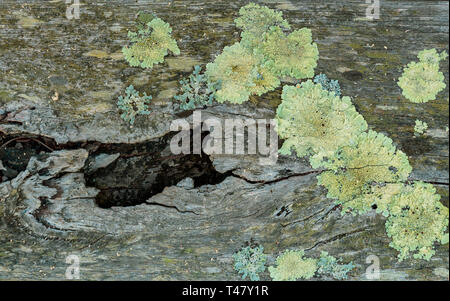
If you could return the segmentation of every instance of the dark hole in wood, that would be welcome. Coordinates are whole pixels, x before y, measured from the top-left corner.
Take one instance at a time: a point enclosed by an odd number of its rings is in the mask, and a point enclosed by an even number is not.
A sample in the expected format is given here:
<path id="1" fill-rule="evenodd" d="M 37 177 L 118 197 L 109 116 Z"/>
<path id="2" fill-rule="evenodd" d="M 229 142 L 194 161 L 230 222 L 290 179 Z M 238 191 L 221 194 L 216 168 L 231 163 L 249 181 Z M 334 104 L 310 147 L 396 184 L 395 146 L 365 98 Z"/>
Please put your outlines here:
<path id="1" fill-rule="evenodd" d="M 220 173 L 216 171 L 209 157 L 205 154 L 187 154 L 174 155 L 167 151 L 170 140 L 175 134 L 173 133 L 155 141 L 133 145 L 126 144 L 108 145 L 103 145 L 98 148 L 95 153 L 120 153 L 121 155 L 114 163 L 89 175 L 85 174 L 87 186 L 99 188 L 101 192 L 97 195 L 96 204 L 102 208 L 109 208 L 115 206 L 135 206 L 144 203 L 154 195 L 160 193 L 167 187 L 173 186 L 186 178 L 193 178 L 194 187 L 210 184 L 217 184 L 223 181 L 230 173 Z M 192 153 L 192 133 L 191 131 L 191 153 Z M 202 138 L 209 133 L 202 133 Z"/>

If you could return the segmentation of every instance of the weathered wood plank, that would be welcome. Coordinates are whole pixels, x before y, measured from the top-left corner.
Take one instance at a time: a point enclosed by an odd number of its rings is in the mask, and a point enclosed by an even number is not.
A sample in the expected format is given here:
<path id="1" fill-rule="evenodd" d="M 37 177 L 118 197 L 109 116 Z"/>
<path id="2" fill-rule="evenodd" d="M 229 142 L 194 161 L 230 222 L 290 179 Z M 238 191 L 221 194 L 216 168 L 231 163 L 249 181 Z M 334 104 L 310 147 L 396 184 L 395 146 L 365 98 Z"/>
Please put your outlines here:
<path id="1" fill-rule="evenodd" d="M 174 186 L 151 198 L 147 205 L 101 209 L 82 193 L 70 190 L 74 183 L 83 188 L 83 172 L 75 170 L 64 176 L 58 172 L 51 180 L 53 185 L 72 192 L 60 212 L 57 203 L 35 221 L 59 226 L 66 235 L 47 229 L 41 236 L 36 229 L 9 215 L 3 217 L 0 232 L 0 279 L 63 279 L 66 267 L 65 259 L 68 254 L 80 254 L 82 279 L 163 279 L 183 280 L 239 279 L 231 265 L 231 254 L 252 237 L 274 254 L 286 248 L 304 248 L 310 256 L 317 256 L 323 249 L 358 264 L 350 279 L 365 279 L 366 257 L 372 254 L 380 256 L 384 279 L 443 280 L 449 268 L 448 244 L 437 248 L 437 253 L 431 262 L 409 260 L 398 264 L 384 229 L 384 219 L 374 214 L 356 217 L 341 214 L 325 196 L 325 190 L 317 185 L 314 174 L 295 175 L 310 170 L 301 159 L 281 158 L 277 167 L 263 171 L 274 178 L 261 183 L 252 182 L 262 173 L 254 159 L 245 157 L 239 163 L 242 167 L 220 184 L 203 186 L 190 190 Z M 7 1 L 0 1 L 0 110 L 22 110 L 14 116 L 0 121 L 2 140 L 17 135 L 32 134 L 51 138 L 61 143 L 92 141 L 115 143 L 155 141 L 168 133 L 169 121 L 175 118 L 170 101 L 178 86 L 178 80 L 189 73 L 193 65 L 207 63 L 226 46 L 239 40 L 239 32 L 232 22 L 239 8 L 249 1 L 96 1 L 82 4 L 79 20 L 65 18 L 65 1 Z M 413 104 L 404 99 L 395 82 L 408 62 L 416 59 L 417 52 L 428 47 L 448 51 L 449 6 L 447 1 L 381 1 L 380 20 L 364 20 L 366 1 L 264 1 L 271 7 L 281 9 L 294 28 L 310 27 L 321 54 L 317 71 L 339 80 L 344 95 L 349 95 L 372 129 L 387 134 L 409 156 L 414 169 L 411 178 L 435 183 L 448 207 L 449 154 L 448 149 L 448 87 L 438 95 L 438 99 L 427 104 Z M 152 10 L 171 24 L 182 53 L 179 58 L 171 57 L 150 71 L 130 67 L 120 57 L 120 49 L 126 42 L 126 32 L 134 25 L 134 17 L 139 10 Z M 155 113 L 148 119 L 140 118 L 132 130 L 120 119 L 115 103 L 120 92 L 131 83 L 155 97 Z M 235 116 L 272 117 L 280 96 L 280 89 L 244 105 L 223 105 L 210 108 L 206 112 L 218 116 Z M 415 119 L 425 120 L 431 129 L 423 138 L 414 138 L 413 128 Z M 215 165 L 225 164 L 224 171 L 233 164 L 230 158 L 212 158 Z M 9 204 L 24 205 L 25 196 L 9 197 Z M 449 60 L 442 63 L 447 85 Z M 8 212 L 19 212 L 20 207 L 7 208 Z M 77 177 L 66 184 L 65 177 Z M 291 214 L 282 213 L 282 208 L 288 208 Z M 51 99 L 58 91 L 58 101 Z"/>

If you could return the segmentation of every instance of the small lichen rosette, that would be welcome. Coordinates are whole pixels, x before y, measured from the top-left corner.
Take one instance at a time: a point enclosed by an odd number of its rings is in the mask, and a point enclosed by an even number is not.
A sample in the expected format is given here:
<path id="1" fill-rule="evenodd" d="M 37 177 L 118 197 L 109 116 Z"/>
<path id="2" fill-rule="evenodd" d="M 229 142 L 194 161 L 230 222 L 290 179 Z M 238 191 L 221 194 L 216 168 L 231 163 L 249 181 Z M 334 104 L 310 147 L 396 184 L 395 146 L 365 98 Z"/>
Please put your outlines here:
<path id="1" fill-rule="evenodd" d="M 234 264 L 234 268 L 239 272 L 237 273 L 242 274 L 242 279 L 249 277 L 251 281 L 259 281 L 260 279 L 259 274 L 265 271 L 266 266 L 265 265 L 267 259 L 267 255 L 263 254 L 264 250 L 263 246 L 258 246 L 253 248 L 248 246 L 233 254 Z"/>
<path id="2" fill-rule="evenodd" d="M 342 259 L 338 259 L 328 254 L 328 252 L 322 251 L 319 259 L 317 263 L 318 268 L 317 273 L 321 275 L 326 275 L 338 280 L 343 280 L 348 279 L 348 273 L 355 268 L 355 265 L 351 262 L 347 264 L 341 264 Z"/>
<path id="3" fill-rule="evenodd" d="M 265 59 L 271 71 L 278 77 L 290 77 L 298 79 L 310 78 L 314 76 L 314 70 L 316 67 L 319 54 L 317 44 L 312 42 L 312 34 L 310 29 L 304 28 L 294 31 L 287 36 L 280 27 L 271 27 L 269 31 L 264 34 L 264 41 L 254 50 L 261 54 Z"/>
<path id="4" fill-rule="evenodd" d="M 428 124 L 427 123 L 420 120 L 416 120 L 415 123 L 414 130 L 415 134 L 416 134 L 420 135 L 425 133 L 428 128 Z"/>
<path id="5" fill-rule="evenodd" d="M 391 195 L 388 205 L 389 216 L 386 222 L 386 231 L 388 236 L 392 238 L 391 247 L 399 251 L 399 262 L 411 256 L 417 259 L 422 259 L 429 260 L 435 254 L 434 245 L 436 243 L 448 244 L 449 234 L 446 233 L 449 221 L 449 209 L 440 202 L 440 195 L 436 191 L 433 185 L 421 182 L 416 182 L 411 185 L 396 184 L 397 187 L 392 188 L 397 192 Z"/>
<path id="6" fill-rule="evenodd" d="M 152 96 L 149 96 L 144 92 L 143 96 L 140 96 L 138 90 L 137 92 L 131 84 L 126 90 L 126 97 L 119 96 L 117 104 L 119 109 L 122 111 L 121 118 L 126 121 L 133 125 L 135 121 L 136 115 L 149 115 L 150 113 L 148 103 L 152 98 Z"/>
<path id="7" fill-rule="evenodd" d="M 367 129 L 367 124 L 363 117 L 356 110 L 349 97 L 340 97 L 323 89 L 320 84 L 315 84 L 309 80 L 296 86 L 284 86 L 282 96 L 282 101 L 277 110 L 276 120 L 277 122 L 277 131 L 280 138 L 285 139 L 285 141 L 279 152 L 285 155 L 290 155 L 292 149 L 296 152 L 298 157 L 312 156 L 311 164 L 317 168 L 323 157 L 330 156 L 340 147 L 351 143 L 351 139 Z"/>
<path id="8" fill-rule="evenodd" d="M 206 75 L 201 73 L 202 70 L 200 66 L 195 66 L 193 71 L 191 75 L 187 78 L 185 78 L 180 81 L 181 87 L 181 94 L 174 96 L 174 97 L 179 103 L 180 109 L 185 110 L 192 110 L 196 108 L 201 107 L 212 104 L 215 96 L 216 90 L 220 87 L 220 83 L 212 82 L 208 81 Z"/>
<path id="9" fill-rule="evenodd" d="M 221 86 L 216 93 L 216 100 L 221 103 L 228 101 L 228 102 L 240 104 L 248 100 L 248 99 L 251 94 L 251 89 L 256 87 L 255 81 L 258 77 L 258 67 L 259 59 L 239 43 L 235 43 L 234 45 L 225 47 L 220 55 L 218 55 L 213 63 L 207 64 L 205 73 L 210 81 L 215 82 L 220 82 Z"/>
<path id="10" fill-rule="evenodd" d="M 317 260 L 309 258 L 304 258 L 304 251 L 287 250 L 279 256 L 276 260 L 276 266 L 270 266 L 268 269 L 270 273 L 271 278 L 275 281 L 294 281 L 298 279 L 308 279 L 313 277 L 317 269 Z"/>
<path id="11" fill-rule="evenodd" d="M 131 66 L 139 66 L 143 68 L 152 68 L 154 64 L 162 63 L 169 50 L 176 55 L 180 55 L 180 50 L 177 45 L 177 43 L 171 36 L 172 29 L 171 29 L 170 25 L 159 18 L 154 18 L 152 21 L 148 22 L 146 28 L 140 29 L 136 32 L 129 31 L 128 36 L 132 45 L 123 47 L 122 51 L 126 60 L 128 61 Z"/>
<path id="12" fill-rule="evenodd" d="M 315 76 L 313 80 L 315 84 L 316 83 L 321 84 L 322 88 L 323 88 L 328 91 L 331 92 L 335 93 L 335 95 L 340 96 L 341 95 L 341 91 L 339 82 L 337 80 L 333 80 L 329 79 L 328 78 L 326 75 L 321 73 L 321 74 Z"/>
<path id="13" fill-rule="evenodd" d="M 336 151 L 335 155 L 321 163 L 327 170 L 318 176 L 318 183 L 328 189 L 328 197 L 336 199 L 338 204 L 342 204 L 343 208 L 343 214 L 347 209 L 352 209 L 353 214 L 366 212 L 373 204 L 372 187 L 378 183 L 393 183 L 402 181 L 406 181 L 412 169 L 407 156 L 401 151 L 396 149 L 391 139 L 372 130 L 362 133 L 355 138 L 352 145 L 342 147 Z"/>
<path id="14" fill-rule="evenodd" d="M 416 103 L 425 103 L 436 98 L 437 94 L 444 89 L 445 89 L 446 85 L 444 82 L 444 74 L 439 71 L 439 62 L 447 58 L 448 54 L 444 51 L 438 54 L 435 48 L 421 51 L 418 55 L 419 62 L 411 62 L 405 67 L 402 75 L 398 81 L 398 86 L 402 89 L 402 93 L 409 101 Z"/>
<path id="15" fill-rule="evenodd" d="M 241 36 L 242 38 L 242 42 L 246 47 L 255 48 L 263 39 L 264 34 L 273 26 L 279 27 L 283 29 L 290 29 L 290 26 L 287 21 L 283 19 L 282 12 L 273 10 L 265 6 L 261 6 L 254 3 L 250 3 L 239 10 L 239 17 L 234 21 L 237 27 L 242 30 Z"/>

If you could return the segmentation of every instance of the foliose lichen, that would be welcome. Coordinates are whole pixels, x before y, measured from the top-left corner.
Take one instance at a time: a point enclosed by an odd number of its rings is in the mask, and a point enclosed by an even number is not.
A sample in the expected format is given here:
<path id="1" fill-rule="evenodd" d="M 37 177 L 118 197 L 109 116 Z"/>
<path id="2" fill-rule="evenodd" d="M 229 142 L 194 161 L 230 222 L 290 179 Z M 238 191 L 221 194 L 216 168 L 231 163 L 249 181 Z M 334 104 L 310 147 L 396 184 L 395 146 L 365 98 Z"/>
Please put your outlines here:
<path id="1" fill-rule="evenodd" d="M 313 78 L 314 83 L 321 84 L 322 88 L 323 88 L 328 91 L 333 93 L 338 96 L 341 96 L 341 90 L 339 82 L 337 80 L 333 80 L 329 79 L 328 78 L 325 74 L 321 73 L 322 74 L 317 75 Z"/>
<path id="2" fill-rule="evenodd" d="M 341 263 L 342 259 L 338 259 L 328 254 L 328 252 L 322 251 L 319 259 L 317 263 L 318 268 L 317 273 L 322 275 L 326 275 L 335 279 L 339 280 L 343 280 L 348 279 L 348 273 L 356 267 L 352 262 L 345 264 Z"/>
<path id="3" fill-rule="evenodd" d="M 420 120 L 416 120 L 414 130 L 415 134 L 424 134 L 428 128 L 428 124 L 425 122 Z"/>
<path id="4" fill-rule="evenodd" d="M 296 86 L 284 86 L 282 96 L 282 101 L 277 110 L 276 120 L 277 122 L 277 131 L 280 138 L 286 139 L 279 152 L 288 156 L 293 148 L 298 157 L 310 156 L 311 164 L 316 168 L 323 157 L 330 156 L 340 147 L 351 144 L 353 138 L 367 129 L 367 124 L 363 117 L 357 112 L 349 97 L 340 97 L 322 88 L 320 84 L 314 84 L 311 79 Z"/>
<path id="5" fill-rule="evenodd" d="M 448 54 L 444 51 L 439 54 L 437 53 L 436 49 L 426 49 L 418 53 L 419 62 L 411 62 L 405 67 L 402 76 L 398 79 L 398 84 L 402 90 L 403 95 L 412 102 L 417 103 L 425 103 L 436 98 L 437 94 L 445 88 L 444 77 L 443 73 L 439 71 L 439 62 L 447 58 Z"/>
<path id="6" fill-rule="evenodd" d="M 180 109 L 185 110 L 192 110 L 196 108 L 201 107 L 212 104 L 217 90 L 220 86 L 220 83 L 214 82 L 209 81 L 205 74 L 202 74 L 201 66 L 196 65 L 192 74 L 187 78 L 180 80 L 181 88 L 181 94 L 174 96 L 177 101 L 179 101 Z"/>
<path id="7" fill-rule="evenodd" d="M 152 68 L 154 64 L 162 63 L 169 50 L 176 55 L 180 55 L 180 50 L 177 45 L 177 43 L 171 36 L 172 29 L 171 29 L 170 25 L 159 18 L 154 18 L 144 26 L 142 24 L 138 25 L 138 32 L 128 31 L 128 37 L 130 41 L 130 45 L 122 48 L 122 51 L 127 62 L 132 66 L 139 66 L 143 68 Z"/>
<path id="8" fill-rule="evenodd" d="M 383 189 L 388 190 L 394 190 L 396 193 L 389 193 L 389 198 L 387 198 L 387 206 L 388 218 L 386 222 L 386 231 L 388 236 L 392 238 L 391 247 L 399 251 L 398 257 L 400 261 L 412 256 L 417 259 L 421 259 L 430 260 L 435 253 L 434 246 L 435 243 L 447 244 L 449 240 L 449 235 L 447 231 L 449 222 L 449 209 L 440 202 L 440 195 L 436 191 L 433 185 L 421 182 L 416 182 L 410 185 L 392 184 Z"/>
<path id="9" fill-rule="evenodd" d="M 314 70 L 317 64 L 319 54 L 317 46 L 312 40 L 312 35 L 311 30 L 307 28 L 303 28 L 286 35 L 280 27 L 271 27 L 269 31 L 265 33 L 263 42 L 259 44 L 255 50 L 256 53 L 260 53 L 264 58 L 269 70 L 279 77 L 290 77 L 298 79 L 310 78 L 314 76 Z"/>
<path id="10" fill-rule="evenodd" d="M 248 47 L 253 48 L 263 41 L 265 32 L 268 32 L 271 27 L 279 27 L 286 30 L 291 28 L 288 22 L 283 17 L 282 12 L 273 10 L 265 6 L 261 6 L 255 3 L 251 3 L 239 9 L 239 17 L 234 21 L 237 27 L 242 30 L 241 36 L 242 40 L 242 43 Z"/>
<path id="11" fill-rule="evenodd" d="M 248 246 L 243 248 L 237 252 L 232 255 L 234 262 L 234 266 L 235 270 L 237 270 L 239 274 L 242 274 L 242 279 L 249 277 L 251 281 L 259 281 L 260 279 L 259 274 L 265 271 L 266 266 L 265 265 L 267 257 L 264 253 L 264 248 L 260 245 L 254 247 Z"/>
<path id="12" fill-rule="evenodd" d="M 298 279 L 308 279 L 313 277 L 318 267 L 316 259 L 308 258 L 304 258 L 304 251 L 300 250 L 288 250 L 283 253 L 277 257 L 276 262 L 276 266 L 270 266 L 268 269 L 270 273 L 271 278 L 275 281 L 294 281 Z"/>
<path id="13" fill-rule="evenodd" d="M 280 86 L 281 82 L 279 78 L 272 72 L 266 63 L 259 63 L 257 67 L 257 75 L 255 80 L 254 78 L 254 86 L 250 88 L 251 95 L 255 95 L 260 96 L 265 93 L 271 91 L 275 90 L 276 88 Z"/>
<path id="14" fill-rule="evenodd" d="M 235 43 L 234 45 L 225 47 L 220 55 L 216 57 L 215 62 L 207 64 L 205 72 L 211 82 L 221 82 L 221 87 L 216 94 L 216 100 L 221 103 L 227 101 L 240 104 L 248 100 L 248 99 L 251 94 L 251 89 L 256 86 L 254 81 L 257 79 L 258 73 L 257 65 L 259 61 L 257 57 L 239 43 Z"/>
<path id="15" fill-rule="evenodd" d="M 412 169 L 407 156 L 401 151 L 396 149 L 391 139 L 380 133 L 370 130 L 352 138 L 353 143 L 349 146 L 341 147 L 336 150 L 335 154 L 326 160 L 322 161 L 321 166 L 328 169 L 317 177 L 319 184 L 325 186 L 328 190 L 328 197 L 336 199 L 338 204 L 342 204 L 343 212 L 347 210 L 351 209 L 353 214 L 367 212 L 373 204 L 373 199 L 369 196 L 372 191 L 372 186 L 378 183 L 393 183 L 406 181 Z"/>
<path id="16" fill-rule="evenodd" d="M 234 103 L 241 103 L 248 100 L 250 95 L 261 95 L 279 87 L 281 78 L 288 76 L 294 77 L 298 79 L 312 77 L 317 64 L 318 54 L 317 45 L 312 42 L 312 35 L 310 29 L 304 28 L 287 34 L 282 31 L 290 29 L 290 25 L 282 18 L 282 13 L 253 3 L 241 8 L 239 17 L 235 20 L 237 27 L 243 30 L 241 34 L 241 41 L 229 47 L 225 47 L 222 53 L 217 57 L 213 63 L 208 64 L 206 73 L 211 81 L 222 81 L 222 87 L 217 91 L 216 98 L 218 102 L 228 101 Z"/>
<path id="17" fill-rule="evenodd" d="M 121 118 L 132 125 L 133 125 L 135 121 L 136 115 L 149 115 L 150 113 L 148 103 L 152 98 L 152 96 L 149 96 L 144 92 L 143 96 L 140 96 L 138 91 L 134 89 L 133 85 L 128 86 L 125 91 L 126 93 L 126 97 L 120 96 L 119 95 L 117 104 L 119 109 L 122 111 Z"/>

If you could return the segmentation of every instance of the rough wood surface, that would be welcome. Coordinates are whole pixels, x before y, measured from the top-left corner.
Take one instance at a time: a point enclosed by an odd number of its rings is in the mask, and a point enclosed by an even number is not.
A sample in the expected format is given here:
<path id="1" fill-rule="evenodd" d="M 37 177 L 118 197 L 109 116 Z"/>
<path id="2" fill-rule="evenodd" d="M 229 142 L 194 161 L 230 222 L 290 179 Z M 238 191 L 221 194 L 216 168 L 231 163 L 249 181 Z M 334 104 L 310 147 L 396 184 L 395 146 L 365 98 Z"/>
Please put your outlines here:
<path id="1" fill-rule="evenodd" d="M 273 255 L 287 248 L 305 249 L 308 256 L 318 256 L 322 250 L 356 264 L 350 279 L 364 281 L 367 255 L 380 256 L 383 280 L 448 280 L 449 245 L 439 246 L 432 261 L 407 260 L 399 264 L 384 229 L 384 218 L 373 213 L 357 217 L 342 214 L 326 196 L 326 191 L 317 185 L 316 174 L 304 161 L 293 157 L 281 157 L 275 167 L 260 166 L 252 156 L 236 157 L 221 156 L 209 158 L 216 171 L 228 175 L 223 182 L 191 187 L 168 185 L 162 192 L 135 206 L 101 208 L 93 201 L 99 190 L 88 187 L 89 176 L 85 166 L 105 144 L 120 143 L 117 149 L 122 156 L 112 164 L 125 167 L 142 165 L 134 157 L 148 159 L 145 153 L 139 155 L 139 143 L 145 143 L 163 163 L 172 164 L 163 143 L 169 134 L 170 120 L 178 118 L 170 99 L 178 89 L 178 80 L 190 73 L 193 65 L 207 63 L 226 46 L 239 40 L 239 32 L 232 21 L 246 1 L 82 1 L 80 20 L 67 20 L 65 1 L 0 1 L 0 132 L 3 144 L 13 138 L 26 137 L 48 142 L 56 151 L 34 157 L 16 177 L 0 184 L 0 279 L 64 279 L 66 255 L 80 255 L 82 279 L 223 280 L 238 280 L 239 276 L 233 271 L 231 256 L 244 242 L 254 239 Z M 448 88 L 429 104 L 413 104 L 404 99 L 396 82 L 405 64 L 416 59 L 417 52 L 426 48 L 448 49 L 448 1 L 381 1 L 380 20 L 365 20 L 366 1 L 309 1 L 264 1 L 268 6 L 281 9 L 294 28 L 310 27 L 320 52 L 318 71 L 340 81 L 343 95 L 349 95 L 372 129 L 386 134 L 409 156 L 413 169 L 411 179 L 434 183 L 448 207 L 449 154 L 448 149 Z M 131 67 L 120 57 L 120 49 L 126 42 L 126 33 L 133 25 L 135 14 L 141 10 L 152 10 L 171 24 L 182 53 L 149 71 Z M 154 96 L 153 114 L 147 118 L 139 118 L 132 129 L 120 119 L 116 106 L 117 96 L 130 84 Z M 280 88 L 273 92 L 242 105 L 215 105 L 203 111 L 205 116 L 271 118 L 280 100 Z M 426 136 L 414 138 L 413 129 L 416 118 L 426 121 L 430 128 Z M 448 59 L 442 65 L 448 87 Z M 136 149 L 127 150 L 123 143 L 135 143 Z"/>

